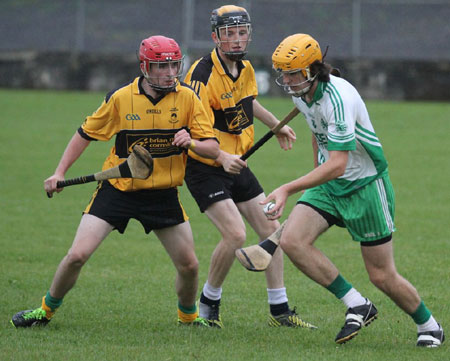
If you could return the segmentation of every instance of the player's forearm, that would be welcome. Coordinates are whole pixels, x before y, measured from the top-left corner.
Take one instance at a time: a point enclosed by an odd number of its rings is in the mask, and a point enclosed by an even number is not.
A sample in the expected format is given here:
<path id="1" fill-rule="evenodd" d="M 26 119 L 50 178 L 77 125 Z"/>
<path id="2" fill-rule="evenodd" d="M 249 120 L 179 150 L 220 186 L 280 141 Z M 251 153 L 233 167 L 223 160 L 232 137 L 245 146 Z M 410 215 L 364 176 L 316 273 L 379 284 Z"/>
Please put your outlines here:
<path id="1" fill-rule="evenodd" d="M 217 156 L 218 158 L 220 152 L 219 145 L 216 140 L 212 139 L 207 139 L 202 141 L 200 140 L 196 140 L 192 139 L 191 142 L 189 149 L 200 156 L 211 159 L 217 159 Z"/>
<path id="2" fill-rule="evenodd" d="M 318 166 L 318 148 L 317 141 L 313 133 L 312 136 L 312 142 L 313 156 L 313 160 L 314 168 L 317 168 Z"/>
<path id="3" fill-rule="evenodd" d="M 224 151 L 220 150 L 219 149 L 219 153 L 217 159 L 216 157 L 216 162 L 221 165 L 224 165 L 226 161 L 229 154 Z"/>
<path id="4" fill-rule="evenodd" d="M 81 137 L 77 131 L 68 144 L 55 171 L 55 174 L 64 175 L 70 167 L 80 156 L 90 143 L 91 142 Z"/>
<path id="5" fill-rule="evenodd" d="M 289 196 L 299 192 L 303 190 L 315 187 L 337 178 L 343 175 L 345 171 L 345 163 L 341 162 L 333 162 L 329 160 L 311 171 L 305 175 L 283 186 L 289 195 Z"/>
<path id="6" fill-rule="evenodd" d="M 279 122 L 277 118 L 269 111 L 265 108 L 255 99 L 253 101 L 253 112 L 254 116 L 266 125 L 271 129 L 275 127 Z"/>

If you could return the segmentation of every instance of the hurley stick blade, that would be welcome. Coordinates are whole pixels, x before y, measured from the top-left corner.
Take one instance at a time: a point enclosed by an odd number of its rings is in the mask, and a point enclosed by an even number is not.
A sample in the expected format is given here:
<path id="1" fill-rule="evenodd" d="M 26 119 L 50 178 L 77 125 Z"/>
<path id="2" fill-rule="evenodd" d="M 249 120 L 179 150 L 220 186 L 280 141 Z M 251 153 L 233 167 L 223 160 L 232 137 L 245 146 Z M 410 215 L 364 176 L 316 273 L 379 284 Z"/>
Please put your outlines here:
<path id="1" fill-rule="evenodd" d="M 248 270 L 258 272 L 265 271 L 269 265 L 276 250 L 279 244 L 282 232 L 287 221 L 284 221 L 282 225 L 272 234 L 265 240 L 256 245 L 238 249 L 235 252 L 235 256 L 244 267 Z"/>
<path id="2" fill-rule="evenodd" d="M 126 161 L 117 166 L 94 174 L 95 180 L 100 181 L 116 178 L 126 178 L 145 179 L 149 177 L 153 170 L 153 160 L 149 152 L 143 147 L 139 145 L 134 145 L 132 153 L 127 157 Z"/>
<path id="3" fill-rule="evenodd" d="M 128 158 L 127 161 L 131 174 L 132 178 L 145 179 L 151 175 L 153 171 L 153 159 L 148 151 L 143 147 L 139 145 L 135 145 L 133 148 L 133 151 Z"/>
<path id="4" fill-rule="evenodd" d="M 240 248 L 235 251 L 235 256 L 244 267 L 248 270 L 256 272 L 261 272 L 266 270 L 272 260 L 272 256 L 266 251 L 258 245 L 254 245 L 244 248 Z"/>

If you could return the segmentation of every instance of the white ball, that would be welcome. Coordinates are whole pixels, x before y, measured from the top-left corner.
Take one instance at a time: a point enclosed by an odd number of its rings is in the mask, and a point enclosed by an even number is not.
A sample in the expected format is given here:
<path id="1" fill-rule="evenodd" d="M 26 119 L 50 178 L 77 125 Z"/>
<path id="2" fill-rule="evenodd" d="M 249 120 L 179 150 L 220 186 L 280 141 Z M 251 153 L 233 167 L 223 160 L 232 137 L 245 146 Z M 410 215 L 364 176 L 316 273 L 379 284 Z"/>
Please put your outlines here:
<path id="1" fill-rule="evenodd" d="M 274 202 L 270 202 L 265 205 L 263 209 L 264 212 L 267 217 L 276 215 L 276 213 L 272 213 L 272 209 L 275 207 L 275 203 Z"/>

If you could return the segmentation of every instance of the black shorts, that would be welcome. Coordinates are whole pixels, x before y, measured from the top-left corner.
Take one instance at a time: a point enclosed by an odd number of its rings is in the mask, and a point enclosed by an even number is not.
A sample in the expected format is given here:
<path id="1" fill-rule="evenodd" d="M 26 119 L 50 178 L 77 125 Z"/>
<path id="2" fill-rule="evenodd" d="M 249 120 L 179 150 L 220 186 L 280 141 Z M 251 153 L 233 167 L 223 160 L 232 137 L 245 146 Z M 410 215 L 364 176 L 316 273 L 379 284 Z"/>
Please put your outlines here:
<path id="1" fill-rule="evenodd" d="M 185 178 L 187 186 L 198 205 L 202 213 L 212 204 L 219 201 L 230 198 L 236 203 L 247 201 L 263 193 L 263 189 L 254 175 L 249 168 L 243 168 L 238 176 L 227 173 L 222 167 L 216 167 L 207 165 L 189 157 L 187 163 Z"/>
<path id="2" fill-rule="evenodd" d="M 173 188 L 158 190 L 143 190 L 131 192 L 124 192 L 115 188 L 107 181 L 100 182 L 91 200 L 84 213 L 91 214 L 106 221 L 123 234 L 131 217 L 137 220 L 143 225 L 146 233 L 150 232 L 154 229 L 159 229 L 164 228 L 182 223 L 189 220 L 179 200 L 177 188 Z"/>

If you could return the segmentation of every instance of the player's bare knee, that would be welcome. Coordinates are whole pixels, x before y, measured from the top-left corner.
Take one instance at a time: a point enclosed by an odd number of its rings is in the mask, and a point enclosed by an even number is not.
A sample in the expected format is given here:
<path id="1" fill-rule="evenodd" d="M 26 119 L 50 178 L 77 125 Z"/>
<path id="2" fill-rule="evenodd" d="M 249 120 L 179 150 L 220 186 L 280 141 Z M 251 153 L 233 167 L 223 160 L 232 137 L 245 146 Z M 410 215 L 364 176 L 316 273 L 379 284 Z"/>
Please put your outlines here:
<path id="1" fill-rule="evenodd" d="M 70 250 L 66 256 L 65 259 L 67 264 L 71 267 L 81 267 L 86 263 L 89 258 L 90 255 L 83 252 Z"/>
<path id="2" fill-rule="evenodd" d="M 380 269 L 375 270 L 377 271 L 371 271 L 369 274 L 369 278 L 373 285 L 377 287 L 379 289 L 383 291 L 389 289 L 389 285 L 394 282 L 396 281 L 397 275 L 396 273 L 392 274 L 393 273 Z"/>
<path id="3" fill-rule="evenodd" d="M 285 237 L 281 237 L 279 244 L 279 246 L 283 251 L 285 253 L 288 255 L 291 249 L 291 247 L 289 239 Z"/>
<path id="4" fill-rule="evenodd" d="M 290 255 L 302 249 L 302 243 L 298 241 L 300 240 L 294 238 L 294 237 L 285 236 L 283 235 L 280 240 L 280 246 L 284 253 L 289 256 Z M 301 252 L 302 254 L 305 252 Z"/>
<path id="5" fill-rule="evenodd" d="M 230 246 L 234 249 L 238 249 L 240 248 L 244 245 L 246 238 L 246 234 L 245 230 L 241 229 L 236 229 L 234 230 L 230 230 L 223 239 L 223 242 L 228 243 L 226 244 Z"/>
<path id="6" fill-rule="evenodd" d="M 180 274 L 184 277 L 194 277 L 198 274 L 199 264 L 199 263 L 196 257 L 192 258 L 188 261 L 182 264 L 178 265 L 177 269 Z"/>

